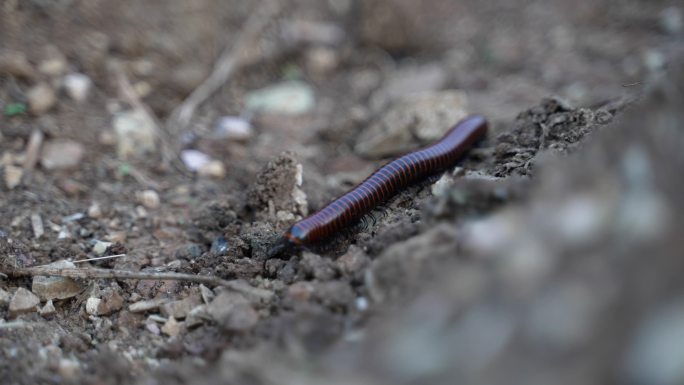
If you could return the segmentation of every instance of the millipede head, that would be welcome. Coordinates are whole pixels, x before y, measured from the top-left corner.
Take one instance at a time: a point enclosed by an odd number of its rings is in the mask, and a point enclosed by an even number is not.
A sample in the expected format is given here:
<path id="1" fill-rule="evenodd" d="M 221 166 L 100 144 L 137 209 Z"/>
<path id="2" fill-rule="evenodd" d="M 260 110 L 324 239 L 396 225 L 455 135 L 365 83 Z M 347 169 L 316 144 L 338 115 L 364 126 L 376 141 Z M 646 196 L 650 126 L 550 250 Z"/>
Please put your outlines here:
<path id="1" fill-rule="evenodd" d="M 282 255 L 288 252 L 300 247 L 304 244 L 303 240 L 298 237 L 290 230 L 286 232 L 280 237 L 278 239 L 271 248 L 268 253 L 269 259 Z"/>

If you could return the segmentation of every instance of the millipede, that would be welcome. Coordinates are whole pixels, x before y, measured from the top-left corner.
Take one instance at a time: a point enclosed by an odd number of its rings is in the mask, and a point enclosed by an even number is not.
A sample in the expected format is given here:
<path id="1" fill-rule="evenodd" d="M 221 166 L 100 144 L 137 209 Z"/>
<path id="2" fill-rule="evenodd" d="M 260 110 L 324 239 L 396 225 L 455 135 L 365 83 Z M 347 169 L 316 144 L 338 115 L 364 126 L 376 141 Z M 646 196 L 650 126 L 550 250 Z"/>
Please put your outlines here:
<path id="1" fill-rule="evenodd" d="M 293 224 L 282 236 L 271 252 L 272 257 L 286 250 L 296 246 L 309 246 L 320 242 L 338 233 L 370 212 L 379 204 L 385 201 L 403 188 L 443 171 L 460 160 L 474 144 L 485 137 L 487 130 L 487 123 L 485 117 L 478 115 L 472 115 L 462 120 L 452 128 L 437 142 L 429 146 L 402 156 L 384 165 L 349 191 L 331 202 L 318 211 Z"/>

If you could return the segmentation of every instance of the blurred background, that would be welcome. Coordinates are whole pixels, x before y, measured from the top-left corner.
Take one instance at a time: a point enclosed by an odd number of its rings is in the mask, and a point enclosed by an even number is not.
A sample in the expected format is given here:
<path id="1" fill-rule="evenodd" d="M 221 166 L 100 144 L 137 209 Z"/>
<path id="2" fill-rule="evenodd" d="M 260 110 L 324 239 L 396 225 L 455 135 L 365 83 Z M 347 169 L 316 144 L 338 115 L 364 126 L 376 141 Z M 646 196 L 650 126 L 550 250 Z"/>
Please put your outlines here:
<path id="1" fill-rule="evenodd" d="M 32 279 L 0 278 L 0 374 L 11 383 L 55 382 L 94 383 L 356 383 L 581 383 L 684 384 L 684 271 L 679 234 L 683 201 L 684 7 L 681 1 L 607 0 L 589 1 L 360 0 L 217 1 L 1 0 L 0 11 L 0 243 L 4 265 L 27 266 L 113 255 L 124 257 L 89 264 L 95 267 L 142 271 L 171 271 L 238 279 L 252 290 L 239 294 L 187 282 L 118 280 L 68 281 L 46 295 Z M 457 168 L 438 181 L 409 189 L 387 205 L 376 224 L 286 260 L 266 260 L 266 251 L 277 233 L 362 180 L 386 160 L 437 140 L 450 126 L 471 112 L 484 114 L 490 122 L 490 137 Z"/>

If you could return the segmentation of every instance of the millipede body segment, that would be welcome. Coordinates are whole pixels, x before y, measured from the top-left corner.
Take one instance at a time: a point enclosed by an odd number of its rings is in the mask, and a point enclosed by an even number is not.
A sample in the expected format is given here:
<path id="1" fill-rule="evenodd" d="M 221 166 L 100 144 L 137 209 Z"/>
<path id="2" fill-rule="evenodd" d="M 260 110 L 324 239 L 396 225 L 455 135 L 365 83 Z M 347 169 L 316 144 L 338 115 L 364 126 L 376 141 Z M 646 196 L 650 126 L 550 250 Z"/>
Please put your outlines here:
<path id="1" fill-rule="evenodd" d="M 370 212 L 378 205 L 392 196 L 401 189 L 454 165 L 472 145 L 486 135 L 487 123 L 484 117 L 475 114 L 464 119 L 456 125 L 439 141 L 423 149 L 404 155 L 380 168 L 358 185 L 317 212 L 295 223 L 283 236 L 280 249 L 288 247 L 314 244 L 337 233 Z"/>

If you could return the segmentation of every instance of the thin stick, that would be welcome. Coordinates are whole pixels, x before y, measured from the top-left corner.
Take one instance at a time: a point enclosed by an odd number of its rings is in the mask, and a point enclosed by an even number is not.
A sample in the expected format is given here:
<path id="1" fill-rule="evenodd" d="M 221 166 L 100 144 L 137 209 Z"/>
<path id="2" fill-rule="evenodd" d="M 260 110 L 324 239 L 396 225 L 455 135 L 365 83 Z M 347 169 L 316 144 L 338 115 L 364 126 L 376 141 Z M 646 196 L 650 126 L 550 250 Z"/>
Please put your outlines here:
<path id="1" fill-rule="evenodd" d="M 118 255 L 113 255 L 97 257 L 90 258 L 73 261 L 72 263 L 78 263 L 102 260 L 117 258 L 124 257 L 128 254 L 116 254 Z"/>
<path id="2" fill-rule="evenodd" d="M 211 74 L 173 111 L 167 124 L 169 132 L 177 136 L 181 129 L 184 129 L 191 120 L 197 107 L 207 99 L 228 81 L 237 68 L 244 64 L 243 53 L 247 47 L 254 46 L 254 42 L 280 9 L 278 1 L 264 0 L 258 6 L 245 23 L 237 39 L 233 45 L 225 49 L 217 60 Z"/>
<path id="3" fill-rule="evenodd" d="M 151 109 L 145 104 L 142 101 L 134 89 L 120 65 L 114 67 L 118 86 L 122 96 L 136 109 L 143 112 L 153 124 L 153 127 L 156 132 L 161 144 L 162 159 L 165 165 L 175 164 L 180 157 L 176 152 L 172 144 L 174 141 L 169 137 L 169 133 L 164 130 L 160 121 Z"/>
<path id="4" fill-rule="evenodd" d="M 25 268 L 14 268 L 3 273 L 11 277 L 42 276 L 54 276 L 85 279 L 114 279 L 159 280 L 171 280 L 184 281 L 204 284 L 210 286 L 222 286 L 260 300 L 267 300 L 271 298 L 273 293 L 267 290 L 256 288 L 251 286 L 243 281 L 237 280 L 226 280 L 213 276 L 202 276 L 190 274 L 166 272 L 141 272 L 122 270 L 90 268 L 85 269 L 73 268 L 57 268 L 49 266 L 36 266 Z"/>

